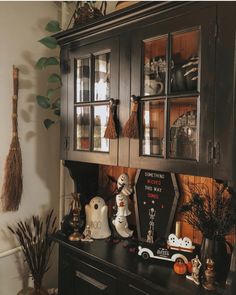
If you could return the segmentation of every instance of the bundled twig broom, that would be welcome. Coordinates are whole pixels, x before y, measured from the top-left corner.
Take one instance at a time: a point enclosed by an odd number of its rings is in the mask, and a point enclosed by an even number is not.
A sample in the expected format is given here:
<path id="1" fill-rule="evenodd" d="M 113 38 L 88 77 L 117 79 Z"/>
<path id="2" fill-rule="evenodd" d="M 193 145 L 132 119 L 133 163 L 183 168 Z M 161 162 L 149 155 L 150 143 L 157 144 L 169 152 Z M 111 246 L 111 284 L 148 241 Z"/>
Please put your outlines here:
<path id="1" fill-rule="evenodd" d="M 138 97 L 137 97 L 133 95 L 131 97 L 131 113 L 130 117 L 126 123 L 123 130 L 123 135 L 124 137 L 133 138 L 139 138 L 139 133 L 138 114 L 138 108 L 139 102 Z"/>
<path id="2" fill-rule="evenodd" d="M 43 275 L 48 271 L 49 267 L 49 259 L 53 249 L 53 241 L 48 237 L 56 232 L 56 217 L 53 218 L 53 209 L 47 216 L 45 221 L 38 216 L 32 216 L 31 220 L 23 222 L 23 221 L 18 222 L 15 228 L 8 226 L 8 228 L 14 235 L 22 248 L 24 255 L 34 281 L 34 286 L 35 290 L 40 290 L 42 283 Z"/>
<path id="3" fill-rule="evenodd" d="M 13 102 L 12 117 L 12 139 L 9 152 L 6 160 L 4 181 L 2 193 L 2 197 L 3 209 L 5 211 L 17 211 L 21 200 L 22 191 L 23 187 L 22 180 L 22 161 L 21 150 L 18 135 L 17 109 L 18 93 L 18 69 L 13 65 L 13 83 L 14 93 L 12 98 Z"/>
<path id="4" fill-rule="evenodd" d="M 116 115 L 117 101 L 113 100 L 115 99 L 110 99 L 109 110 L 109 116 L 107 126 L 104 135 L 105 138 L 112 139 L 116 139 L 117 137 L 117 128 Z"/>

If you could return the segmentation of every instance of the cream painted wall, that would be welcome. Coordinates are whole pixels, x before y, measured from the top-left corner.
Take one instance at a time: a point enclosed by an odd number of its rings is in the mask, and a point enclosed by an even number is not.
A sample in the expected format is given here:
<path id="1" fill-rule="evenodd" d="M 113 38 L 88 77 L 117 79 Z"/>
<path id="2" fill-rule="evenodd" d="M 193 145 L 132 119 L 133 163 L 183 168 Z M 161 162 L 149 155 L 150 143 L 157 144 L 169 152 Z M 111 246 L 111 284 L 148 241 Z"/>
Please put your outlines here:
<path id="1" fill-rule="evenodd" d="M 0 191 L 2 187 L 4 166 L 11 139 L 11 127 L 12 67 L 14 63 L 19 69 L 19 87 L 19 134 L 22 151 L 23 165 L 23 182 L 24 188 L 21 205 L 19 211 L 14 213 L 0 213 L 0 253 L 15 247 L 15 243 L 6 228 L 7 224 L 14 224 L 17 220 L 26 218 L 34 214 L 43 214 L 53 207 L 58 214 L 59 184 L 59 124 L 51 127 L 48 131 L 43 127 L 42 122 L 47 115 L 46 111 L 37 106 L 35 98 L 36 94 L 45 94 L 45 86 L 47 75 L 43 72 L 36 71 L 34 66 L 39 57 L 52 53 L 37 41 L 45 36 L 44 26 L 50 20 L 59 18 L 58 6 L 53 2 L 23 1 L 21 2 L 0 2 Z M 23 265 L 21 253 L 19 253 L 0 259 L 0 295 L 16 295 L 22 288 Z M 45 287 L 55 287 L 57 274 L 54 263 L 54 269 L 46 276 Z"/>

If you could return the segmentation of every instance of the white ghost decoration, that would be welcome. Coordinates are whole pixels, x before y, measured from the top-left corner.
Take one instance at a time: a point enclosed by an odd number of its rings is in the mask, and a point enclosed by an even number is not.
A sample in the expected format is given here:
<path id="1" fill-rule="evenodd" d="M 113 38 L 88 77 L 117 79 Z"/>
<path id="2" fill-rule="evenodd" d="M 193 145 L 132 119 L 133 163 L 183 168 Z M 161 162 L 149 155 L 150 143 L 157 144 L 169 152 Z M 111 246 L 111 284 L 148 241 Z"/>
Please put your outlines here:
<path id="1" fill-rule="evenodd" d="M 184 237 L 182 241 L 181 246 L 182 248 L 193 249 L 193 247 L 191 239 L 187 237 Z"/>
<path id="2" fill-rule="evenodd" d="M 131 214 L 131 213 L 128 208 L 128 201 L 127 196 L 126 196 L 122 194 L 118 194 L 116 197 L 116 199 L 117 211 L 116 216 L 127 216 Z"/>
<path id="3" fill-rule="evenodd" d="M 89 204 L 85 206 L 86 220 L 86 227 L 89 226 L 91 231 L 91 237 L 94 239 L 101 239 L 108 238 L 111 234 L 111 233 L 108 222 L 108 208 L 104 200 L 100 197 L 97 196 L 92 199 L 91 199 Z"/>
<path id="4" fill-rule="evenodd" d="M 116 230 L 121 237 L 128 238 L 132 236 L 133 235 L 133 231 L 128 228 L 128 224 L 127 220 L 125 216 L 118 216 L 112 221 L 116 229 Z"/>
<path id="5" fill-rule="evenodd" d="M 182 240 L 183 239 L 178 239 L 178 237 L 174 234 L 170 234 L 168 238 L 168 245 L 171 246 L 176 247 L 180 247 Z"/>
<path id="6" fill-rule="evenodd" d="M 129 182 L 129 178 L 128 174 L 124 173 L 120 175 L 117 181 L 117 186 L 118 190 L 122 188 L 122 191 L 121 189 L 120 194 L 127 196 L 131 195 L 132 191 L 132 187 L 131 189 Z"/>

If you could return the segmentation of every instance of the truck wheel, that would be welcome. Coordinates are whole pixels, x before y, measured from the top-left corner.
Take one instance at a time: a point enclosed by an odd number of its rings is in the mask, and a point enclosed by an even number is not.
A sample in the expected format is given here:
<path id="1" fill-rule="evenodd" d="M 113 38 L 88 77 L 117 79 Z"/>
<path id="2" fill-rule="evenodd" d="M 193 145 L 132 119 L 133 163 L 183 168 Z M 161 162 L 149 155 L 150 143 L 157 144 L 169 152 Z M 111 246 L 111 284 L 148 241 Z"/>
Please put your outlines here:
<path id="1" fill-rule="evenodd" d="M 143 252 L 142 254 L 142 258 L 145 260 L 149 259 L 150 257 L 149 253 L 147 252 Z"/>

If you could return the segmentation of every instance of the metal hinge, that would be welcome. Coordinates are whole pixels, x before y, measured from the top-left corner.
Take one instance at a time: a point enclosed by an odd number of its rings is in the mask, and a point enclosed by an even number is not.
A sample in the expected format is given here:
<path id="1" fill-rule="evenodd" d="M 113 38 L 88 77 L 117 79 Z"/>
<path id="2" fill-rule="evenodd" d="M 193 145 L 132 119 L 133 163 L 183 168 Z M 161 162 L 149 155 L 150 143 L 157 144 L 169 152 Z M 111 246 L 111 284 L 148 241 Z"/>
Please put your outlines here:
<path id="1" fill-rule="evenodd" d="M 220 143 L 218 142 L 216 142 L 214 146 L 214 162 L 215 164 L 219 164 L 220 162 Z"/>
<path id="2" fill-rule="evenodd" d="M 214 162 L 214 164 L 219 164 L 220 162 L 220 144 L 221 143 L 217 142 L 213 145 L 212 141 L 208 142 L 208 163 Z"/>
<path id="3" fill-rule="evenodd" d="M 65 137 L 64 140 L 64 150 L 68 151 L 70 147 L 70 137 Z"/>

